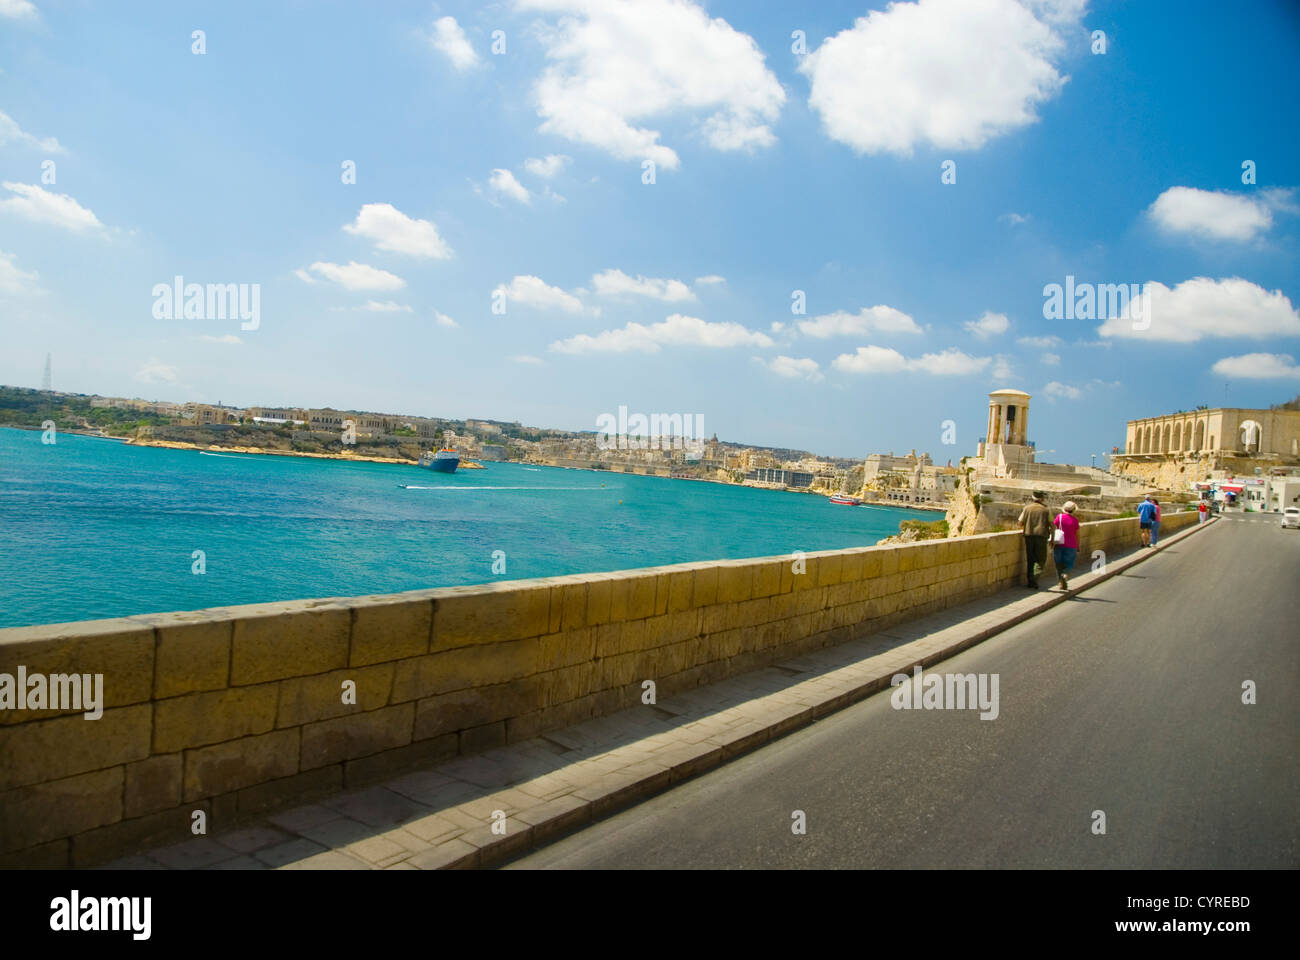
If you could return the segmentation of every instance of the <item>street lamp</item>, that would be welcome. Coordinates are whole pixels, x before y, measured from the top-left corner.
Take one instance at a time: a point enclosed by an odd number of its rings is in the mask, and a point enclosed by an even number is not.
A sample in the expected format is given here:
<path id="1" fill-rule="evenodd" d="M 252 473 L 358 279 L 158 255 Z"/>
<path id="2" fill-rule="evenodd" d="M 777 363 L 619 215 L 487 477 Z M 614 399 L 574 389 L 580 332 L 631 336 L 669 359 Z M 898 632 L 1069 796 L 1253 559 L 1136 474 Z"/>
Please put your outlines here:
<path id="1" fill-rule="evenodd" d="M 1091 454 L 1092 466 L 1095 470 L 1097 456 L 1095 453 Z"/>

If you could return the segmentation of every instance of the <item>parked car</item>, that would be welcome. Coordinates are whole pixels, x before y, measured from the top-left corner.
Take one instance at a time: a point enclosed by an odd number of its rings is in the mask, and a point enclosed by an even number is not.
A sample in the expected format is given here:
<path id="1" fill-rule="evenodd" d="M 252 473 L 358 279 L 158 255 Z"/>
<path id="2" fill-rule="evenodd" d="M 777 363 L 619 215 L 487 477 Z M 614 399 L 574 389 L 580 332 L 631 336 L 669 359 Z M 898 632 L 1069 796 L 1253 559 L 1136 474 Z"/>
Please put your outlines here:
<path id="1" fill-rule="evenodd" d="M 1300 528 L 1300 507 L 1286 507 L 1283 512 L 1281 523 L 1282 528 Z"/>

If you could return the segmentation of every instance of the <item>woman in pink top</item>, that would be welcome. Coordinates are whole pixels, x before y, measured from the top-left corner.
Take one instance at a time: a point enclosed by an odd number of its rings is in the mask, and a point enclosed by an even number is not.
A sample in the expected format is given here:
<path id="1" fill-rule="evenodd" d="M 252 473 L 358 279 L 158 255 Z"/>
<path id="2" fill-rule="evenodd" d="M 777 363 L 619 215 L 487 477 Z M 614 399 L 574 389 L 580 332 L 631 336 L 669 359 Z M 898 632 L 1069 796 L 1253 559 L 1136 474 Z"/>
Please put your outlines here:
<path id="1" fill-rule="evenodd" d="M 1079 544 L 1078 536 L 1080 525 L 1078 520 L 1073 515 L 1077 508 L 1073 501 L 1067 501 L 1063 506 L 1063 512 L 1056 516 L 1053 523 L 1054 529 L 1053 538 L 1054 542 L 1053 557 L 1058 576 L 1058 584 L 1063 591 L 1068 590 L 1068 574 L 1072 569 L 1078 554 Z"/>

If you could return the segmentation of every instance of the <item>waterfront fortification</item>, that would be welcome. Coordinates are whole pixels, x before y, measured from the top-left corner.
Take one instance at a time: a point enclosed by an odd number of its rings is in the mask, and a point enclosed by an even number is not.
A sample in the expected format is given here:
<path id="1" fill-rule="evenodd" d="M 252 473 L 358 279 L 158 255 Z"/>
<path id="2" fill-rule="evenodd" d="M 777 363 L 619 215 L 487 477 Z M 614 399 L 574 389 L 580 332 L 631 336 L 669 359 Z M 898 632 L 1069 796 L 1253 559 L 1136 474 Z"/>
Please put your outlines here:
<path id="1" fill-rule="evenodd" d="M 35 677 L 103 676 L 95 717 L 66 700 L 0 708 L 0 866 L 91 866 L 143 848 L 190 840 L 200 826 L 210 834 L 270 811 L 545 732 L 646 702 L 651 689 L 659 698 L 889 627 L 1023 582 L 1022 536 L 1014 532 L 765 558 L 691 564 L 364 597 L 309 600 L 0 630 L 0 675 Z M 1129 518 L 1083 524 L 1080 564 L 1138 546 L 1137 520 Z M 1165 516 L 1166 535 L 1197 520 L 1189 513 Z"/>

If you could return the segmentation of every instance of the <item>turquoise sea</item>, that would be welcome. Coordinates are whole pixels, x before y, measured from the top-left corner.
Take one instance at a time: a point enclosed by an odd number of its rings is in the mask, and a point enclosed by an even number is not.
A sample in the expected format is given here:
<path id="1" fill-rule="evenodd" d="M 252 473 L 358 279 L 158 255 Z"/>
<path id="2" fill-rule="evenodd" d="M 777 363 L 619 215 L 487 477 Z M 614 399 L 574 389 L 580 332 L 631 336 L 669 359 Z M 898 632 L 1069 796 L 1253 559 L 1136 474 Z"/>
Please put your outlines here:
<path id="1" fill-rule="evenodd" d="M 898 508 L 833 506 L 824 497 L 698 482 L 500 463 L 447 476 L 411 466 L 135 447 L 109 440 L 60 433 L 55 444 L 42 444 L 42 432 L 0 428 L 0 626 L 27 625 L 310 597 L 349 596 L 715 559 L 756 557 L 870 544 L 897 531 L 901 519 L 935 519 L 939 514 Z M 506 574 L 493 574 L 493 552 L 504 551 Z M 194 551 L 203 551 L 206 573 L 193 574 Z"/>

